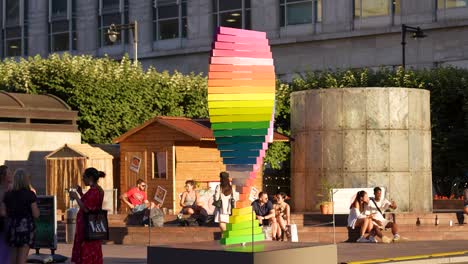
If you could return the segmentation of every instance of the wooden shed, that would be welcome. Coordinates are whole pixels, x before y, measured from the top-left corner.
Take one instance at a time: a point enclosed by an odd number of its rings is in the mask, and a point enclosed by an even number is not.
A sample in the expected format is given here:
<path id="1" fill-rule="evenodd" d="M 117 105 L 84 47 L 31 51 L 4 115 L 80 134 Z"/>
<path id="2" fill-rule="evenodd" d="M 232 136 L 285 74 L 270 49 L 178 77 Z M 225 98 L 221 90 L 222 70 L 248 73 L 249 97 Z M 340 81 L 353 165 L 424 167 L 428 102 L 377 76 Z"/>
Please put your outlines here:
<path id="1" fill-rule="evenodd" d="M 113 162 L 114 156 L 100 147 L 95 147 L 88 144 L 79 144 L 73 145 L 67 144 L 62 147 L 54 151 L 45 157 L 46 161 L 46 191 L 47 195 L 56 195 L 57 199 L 57 209 L 64 210 L 70 207 L 69 197 L 65 190 L 70 187 L 78 184 L 83 186 L 82 179 L 82 174 L 86 168 L 93 167 L 106 173 L 106 177 L 99 181 L 100 186 L 104 189 L 105 193 L 103 208 L 113 212 L 115 207 L 114 203 L 115 199 L 114 188 L 114 167 Z M 108 149 L 116 148 L 109 146 Z"/>
<path id="2" fill-rule="evenodd" d="M 115 139 L 114 143 L 120 143 L 121 174 L 120 189 L 123 192 L 133 186 L 138 178 L 144 179 L 148 185 L 147 194 L 150 201 L 156 192 L 157 186 L 161 186 L 167 191 L 163 207 L 179 211 L 179 194 L 184 191 L 184 184 L 186 180 L 194 180 L 199 183 L 201 188 L 206 188 L 210 182 L 219 182 L 219 173 L 225 169 L 216 146 L 209 120 L 205 119 L 194 119 L 179 117 L 167 117 L 159 116 L 150 120 Z M 262 175 L 258 176 L 255 185 L 257 189 L 262 190 Z M 275 140 L 288 141 L 288 138 L 275 132 Z M 126 207 L 122 205 L 121 210 L 126 211 Z"/>

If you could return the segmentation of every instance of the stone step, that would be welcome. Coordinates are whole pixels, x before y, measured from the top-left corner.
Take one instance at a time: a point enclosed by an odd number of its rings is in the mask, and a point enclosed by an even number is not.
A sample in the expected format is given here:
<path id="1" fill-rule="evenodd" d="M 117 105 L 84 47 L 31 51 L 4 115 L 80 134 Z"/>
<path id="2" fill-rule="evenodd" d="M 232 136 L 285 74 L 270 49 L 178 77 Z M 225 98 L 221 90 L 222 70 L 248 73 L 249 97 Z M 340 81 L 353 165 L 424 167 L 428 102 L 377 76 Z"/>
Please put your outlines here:
<path id="1" fill-rule="evenodd" d="M 166 227 L 161 228 L 135 227 L 110 227 L 110 240 L 105 242 L 111 244 L 122 244 L 145 245 L 150 243 L 155 245 L 160 244 L 182 243 L 193 242 L 210 241 L 221 238 L 219 228 L 215 227 Z M 468 225 L 455 225 L 454 226 L 442 225 L 437 226 L 431 225 L 423 225 L 419 226 L 413 225 L 400 225 L 400 235 L 406 240 L 412 241 L 427 240 L 468 240 Z M 306 226 L 304 227 L 298 227 L 298 234 L 300 242 L 310 242 L 333 243 L 333 227 L 314 227 Z M 341 242 L 347 240 L 348 232 L 346 227 L 335 227 L 335 233 L 336 241 Z M 64 242 L 65 238 L 65 232 L 59 234 L 59 242 Z M 385 230 L 384 235 L 392 237 L 390 230 Z"/>

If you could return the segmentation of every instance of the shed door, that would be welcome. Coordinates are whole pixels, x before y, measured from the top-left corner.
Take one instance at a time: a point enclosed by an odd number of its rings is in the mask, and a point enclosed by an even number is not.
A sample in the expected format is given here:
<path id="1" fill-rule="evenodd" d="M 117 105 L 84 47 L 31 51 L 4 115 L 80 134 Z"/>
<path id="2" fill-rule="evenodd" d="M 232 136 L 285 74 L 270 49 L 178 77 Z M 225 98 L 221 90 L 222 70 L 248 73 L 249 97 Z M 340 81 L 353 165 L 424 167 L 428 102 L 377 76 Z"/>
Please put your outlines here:
<path id="1" fill-rule="evenodd" d="M 125 171 L 127 182 L 127 190 L 132 187 L 135 186 L 137 179 L 141 178 L 142 179 L 146 181 L 147 181 L 145 174 L 145 165 L 146 163 L 145 159 L 144 152 L 128 152 L 126 153 L 125 166 Z"/>

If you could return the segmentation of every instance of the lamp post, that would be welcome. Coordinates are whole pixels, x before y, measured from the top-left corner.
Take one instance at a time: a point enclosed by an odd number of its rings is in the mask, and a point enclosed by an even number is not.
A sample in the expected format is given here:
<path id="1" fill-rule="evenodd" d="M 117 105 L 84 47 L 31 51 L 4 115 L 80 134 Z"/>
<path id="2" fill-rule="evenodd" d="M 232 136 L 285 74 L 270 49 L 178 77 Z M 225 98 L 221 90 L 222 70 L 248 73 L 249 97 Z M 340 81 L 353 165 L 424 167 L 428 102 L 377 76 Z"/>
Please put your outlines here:
<path id="1" fill-rule="evenodd" d="M 401 36 L 402 54 L 402 66 L 404 70 L 406 65 L 405 58 L 405 54 L 406 36 L 406 32 L 413 32 L 412 37 L 416 39 L 419 38 L 424 38 L 428 36 L 424 34 L 423 30 L 419 27 L 415 27 L 407 26 L 406 24 L 402 24 Z"/>
<path id="2" fill-rule="evenodd" d="M 120 31 L 127 29 L 131 29 L 132 31 L 133 40 L 134 54 L 134 59 L 135 65 L 138 61 L 138 24 L 136 20 L 132 23 L 126 24 L 117 24 L 119 25 L 111 24 L 109 27 L 106 34 L 111 42 L 115 42 L 120 34 Z"/>

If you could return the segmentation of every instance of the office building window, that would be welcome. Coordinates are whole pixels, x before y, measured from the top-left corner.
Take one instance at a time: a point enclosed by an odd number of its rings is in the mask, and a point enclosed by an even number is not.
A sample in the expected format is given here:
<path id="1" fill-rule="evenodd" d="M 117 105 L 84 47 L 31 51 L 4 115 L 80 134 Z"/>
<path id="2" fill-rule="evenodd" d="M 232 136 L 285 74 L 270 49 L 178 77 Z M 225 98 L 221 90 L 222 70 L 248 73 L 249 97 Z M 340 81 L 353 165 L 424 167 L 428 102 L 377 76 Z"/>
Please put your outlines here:
<path id="1" fill-rule="evenodd" d="M 355 18 L 362 18 L 382 16 L 387 16 L 391 15 L 400 14 L 401 0 L 354 0 L 354 14 Z"/>
<path id="2" fill-rule="evenodd" d="M 283 27 L 288 25 L 309 24 L 315 22 L 321 22 L 322 18 L 322 0 L 280 0 L 280 26 Z"/>
<path id="3" fill-rule="evenodd" d="M 437 2 L 436 1 L 438 10 L 444 9 L 455 8 L 464 7 L 468 7 L 468 0 L 436 0 Z"/>
<path id="4" fill-rule="evenodd" d="M 49 0 L 49 52 L 69 51 L 76 50 L 76 42 L 77 38 L 76 29 L 76 0 Z"/>
<path id="5" fill-rule="evenodd" d="M 2 24 L 3 32 L 3 53 L 4 57 L 21 56 L 26 56 L 27 54 L 28 19 L 27 15 L 28 9 L 28 0 L 2 0 L 3 13 L 2 11 L 3 19 L 3 26 Z"/>
<path id="6" fill-rule="evenodd" d="M 111 24 L 119 25 L 122 24 L 128 24 L 128 11 L 129 7 L 128 0 L 99 0 L 99 23 L 98 36 L 99 46 L 101 47 L 113 45 L 122 44 L 122 39 L 126 44 L 128 41 L 128 30 L 121 31 L 117 38 L 115 42 L 111 42 L 107 36 L 106 33 Z"/>
<path id="7" fill-rule="evenodd" d="M 154 40 L 159 40 L 179 38 L 187 38 L 187 0 L 154 0 L 153 15 Z"/>
<path id="8" fill-rule="evenodd" d="M 219 26 L 231 27 L 235 28 L 246 29 L 251 29 L 251 9 L 250 0 L 213 0 L 213 24 L 216 29 Z"/>

